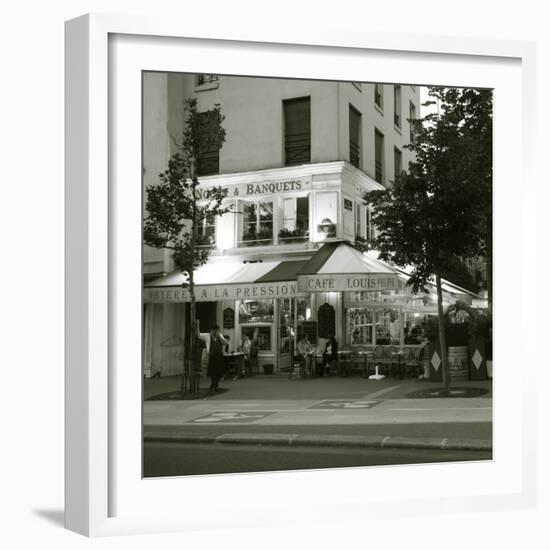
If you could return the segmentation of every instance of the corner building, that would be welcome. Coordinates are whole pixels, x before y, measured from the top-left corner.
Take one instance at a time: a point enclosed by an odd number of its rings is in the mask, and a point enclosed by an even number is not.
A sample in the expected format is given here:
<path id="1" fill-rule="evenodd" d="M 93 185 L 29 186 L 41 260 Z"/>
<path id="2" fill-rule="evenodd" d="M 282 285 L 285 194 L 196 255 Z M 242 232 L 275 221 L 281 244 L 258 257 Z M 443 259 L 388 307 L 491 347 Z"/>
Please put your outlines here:
<path id="1" fill-rule="evenodd" d="M 419 115 L 420 93 L 418 86 L 181 74 L 143 73 L 143 186 L 154 185 L 173 151 L 173 137 L 181 133 L 184 123 L 183 100 L 196 96 L 199 110 L 207 115 L 216 104 L 221 106 L 227 138 L 222 148 L 206 155 L 199 167 L 201 190 L 220 185 L 228 190 L 227 203 L 234 211 L 200 228 L 201 241 L 212 249 L 210 259 L 196 274 L 197 311 L 202 333 L 218 323 L 236 351 L 245 333 L 257 341 L 260 364 L 273 364 L 276 371 L 289 368 L 297 337 L 306 330 L 321 350 L 328 335 L 333 333 L 341 346 L 353 349 L 383 345 L 404 345 L 415 318 L 436 313 L 434 296 L 413 296 L 405 289 L 406 275 L 376 260 L 376 254 L 362 254 L 350 245 L 374 237 L 370 211 L 362 199 L 365 192 L 391 185 L 396 175 L 406 169 L 413 156 L 405 147 L 413 137 L 408 119 Z M 144 375 L 165 375 L 182 373 L 187 295 L 181 287 L 184 277 L 175 271 L 168 252 L 144 247 Z M 445 295 L 448 303 L 467 292 L 448 284 Z"/>

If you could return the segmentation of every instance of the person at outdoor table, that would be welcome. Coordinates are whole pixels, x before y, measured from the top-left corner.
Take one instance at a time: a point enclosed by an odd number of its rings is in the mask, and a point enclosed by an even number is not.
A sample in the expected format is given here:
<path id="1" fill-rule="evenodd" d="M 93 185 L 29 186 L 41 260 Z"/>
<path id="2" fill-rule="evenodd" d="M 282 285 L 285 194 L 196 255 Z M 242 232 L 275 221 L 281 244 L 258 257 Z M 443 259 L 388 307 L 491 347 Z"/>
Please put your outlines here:
<path id="1" fill-rule="evenodd" d="M 245 374 L 251 374 L 251 366 L 250 362 L 254 349 L 254 343 L 247 334 L 244 334 L 241 349 L 244 355 L 244 362 Z"/>
<path id="2" fill-rule="evenodd" d="M 323 369 L 321 372 L 321 377 L 326 369 L 327 374 L 330 375 L 331 374 L 330 369 L 331 365 L 335 365 L 337 360 L 338 344 L 334 336 L 330 335 L 327 341 L 325 346 L 325 350 L 323 356 Z"/>
<path id="3" fill-rule="evenodd" d="M 304 334 L 298 343 L 297 348 L 299 355 L 304 358 L 305 364 L 305 369 L 306 373 L 309 373 L 311 369 L 311 364 L 313 348 L 309 340 L 308 335 Z"/>
<path id="4" fill-rule="evenodd" d="M 207 374 L 211 378 L 210 391 L 217 391 L 219 388 L 219 382 L 223 375 L 224 371 L 224 350 L 227 342 L 221 334 L 219 325 L 214 325 L 211 330 L 210 339 L 210 346 L 209 350 Z"/>

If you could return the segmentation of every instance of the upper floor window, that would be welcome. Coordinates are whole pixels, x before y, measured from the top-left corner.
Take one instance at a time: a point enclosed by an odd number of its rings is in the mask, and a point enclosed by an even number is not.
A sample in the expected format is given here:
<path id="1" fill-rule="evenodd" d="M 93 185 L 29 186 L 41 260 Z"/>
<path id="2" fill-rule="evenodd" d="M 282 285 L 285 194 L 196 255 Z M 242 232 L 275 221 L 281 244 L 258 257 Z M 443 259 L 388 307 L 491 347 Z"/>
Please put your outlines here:
<path id="1" fill-rule="evenodd" d="M 219 173 L 219 149 L 215 143 L 207 144 L 206 150 L 202 151 L 201 157 L 198 159 L 197 168 L 197 172 L 199 176 L 203 176 L 217 174 Z M 207 127 L 213 124 L 212 118 L 220 116 L 215 110 L 198 113 L 201 120 L 200 125 Z"/>
<path id="2" fill-rule="evenodd" d="M 383 185 L 384 182 L 384 135 L 377 129 L 375 129 L 375 180 Z"/>
<path id="3" fill-rule="evenodd" d="M 383 85 L 381 84 L 375 84 L 374 87 L 374 97 L 375 105 L 376 105 L 381 109 L 383 109 Z"/>
<path id="4" fill-rule="evenodd" d="M 207 216 L 197 224 L 197 238 L 199 246 L 215 246 L 216 242 L 216 227 L 215 218 Z"/>
<path id="5" fill-rule="evenodd" d="M 414 125 L 412 121 L 416 119 L 416 108 L 414 104 L 415 103 L 409 102 L 409 134 L 410 143 L 413 144 L 415 143 Z"/>
<path id="6" fill-rule="evenodd" d="M 207 84 L 217 83 L 218 81 L 218 75 L 208 74 L 199 74 L 198 73 L 196 81 L 198 87 L 199 86 Z"/>
<path id="7" fill-rule="evenodd" d="M 357 202 L 355 205 L 355 234 L 356 240 L 363 240 L 364 238 L 363 234 L 362 221 L 362 208 L 363 208 L 361 204 Z"/>
<path id="8" fill-rule="evenodd" d="M 328 238 L 332 238 L 337 236 L 338 218 L 338 192 L 318 192 L 315 196 L 316 205 L 315 206 L 315 222 L 316 240 L 324 240 Z"/>
<path id="9" fill-rule="evenodd" d="M 394 85 L 394 125 L 399 128 L 401 128 L 401 85 Z"/>
<path id="10" fill-rule="evenodd" d="M 396 179 L 401 175 L 402 169 L 402 152 L 398 148 L 394 147 L 394 178 Z"/>
<path id="11" fill-rule="evenodd" d="M 375 239 L 375 234 L 374 227 L 372 223 L 372 211 L 370 207 L 366 205 L 365 210 L 365 233 L 367 241 L 371 242 Z"/>
<path id="12" fill-rule="evenodd" d="M 239 241 L 239 246 L 252 246 L 271 245 L 273 242 L 273 202 L 269 201 L 243 201 L 242 206 L 242 235 Z"/>
<path id="13" fill-rule="evenodd" d="M 303 197 L 295 197 L 283 198 L 282 203 L 282 222 L 278 237 L 279 243 L 299 243 L 309 240 L 309 196 Z"/>
<path id="14" fill-rule="evenodd" d="M 284 131 L 285 165 L 297 165 L 311 162 L 311 141 L 310 98 L 306 97 L 283 101 L 284 115 Z"/>
<path id="15" fill-rule="evenodd" d="M 360 166 L 361 149 L 360 145 L 361 135 L 361 113 L 351 105 L 349 105 L 349 131 L 350 163 L 359 168 Z"/>

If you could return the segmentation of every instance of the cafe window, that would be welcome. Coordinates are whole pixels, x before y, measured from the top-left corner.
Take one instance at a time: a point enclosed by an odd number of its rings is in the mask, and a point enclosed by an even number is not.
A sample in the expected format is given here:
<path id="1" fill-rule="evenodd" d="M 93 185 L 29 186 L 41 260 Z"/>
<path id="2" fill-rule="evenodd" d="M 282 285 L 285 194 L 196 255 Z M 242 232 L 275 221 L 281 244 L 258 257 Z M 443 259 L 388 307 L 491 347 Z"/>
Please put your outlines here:
<path id="1" fill-rule="evenodd" d="M 376 344 L 380 345 L 399 344 L 400 340 L 400 327 L 399 314 L 398 310 L 389 308 L 375 310 L 375 320 Z"/>
<path id="2" fill-rule="evenodd" d="M 324 192 L 316 194 L 315 224 L 316 232 L 316 236 L 318 240 L 323 240 L 337 236 L 338 210 L 338 194 L 335 192 Z"/>
<path id="3" fill-rule="evenodd" d="M 219 173 L 219 146 L 212 140 L 205 140 L 202 148 L 202 152 L 198 159 L 197 166 L 197 171 L 199 176 L 205 176 Z M 219 122 L 219 111 L 213 110 L 197 114 L 199 117 L 199 126 L 205 129 L 205 135 L 208 135 L 208 129 L 216 126 Z"/>
<path id="4" fill-rule="evenodd" d="M 309 297 L 303 298 L 288 298 L 280 299 L 279 304 L 279 353 L 289 353 L 293 346 L 295 337 L 298 333 L 303 322 L 311 319 L 311 306 Z"/>
<path id="5" fill-rule="evenodd" d="M 242 236 L 238 246 L 252 246 L 271 245 L 273 242 L 273 202 L 269 201 L 258 201 L 252 202 L 244 201 L 241 204 L 242 220 Z"/>
<path id="6" fill-rule="evenodd" d="M 251 341 L 255 342 L 256 346 L 259 351 L 272 351 L 272 340 L 271 336 L 272 330 L 271 326 L 247 326 L 241 328 L 242 336 L 247 335 Z"/>
<path id="7" fill-rule="evenodd" d="M 379 183 L 384 184 L 384 135 L 377 129 L 375 129 L 375 180 Z"/>
<path id="8" fill-rule="evenodd" d="M 383 85 L 381 84 L 375 84 L 374 87 L 374 97 L 375 105 L 379 107 L 381 109 L 383 109 Z"/>
<path id="9" fill-rule="evenodd" d="M 303 197 L 291 197 L 282 199 L 282 221 L 281 228 L 278 235 L 279 243 L 286 243 L 290 244 L 304 242 L 309 239 L 309 196 Z"/>
<path id="10" fill-rule="evenodd" d="M 374 315 L 372 310 L 360 308 L 362 309 L 354 309 L 349 311 L 349 319 L 350 341 L 351 345 L 373 345 L 374 341 Z"/>
<path id="11" fill-rule="evenodd" d="M 311 156 L 311 133 L 310 98 L 306 97 L 283 101 L 284 119 L 284 142 L 285 164 L 287 166 L 309 163 Z"/>
<path id="12" fill-rule="evenodd" d="M 360 162 L 361 150 L 360 146 L 361 130 L 361 113 L 351 105 L 349 105 L 349 145 L 350 149 L 349 153 L 350 157 L 350 163 L 360 169 Z"/>
<path id="13" fill-rule="evenodd" d="M 199 246 L 215 246 L 216 242 L 216 224 L 214 216 L 206 216 L 203 220 L 199 221 L 197 225 L 197 237 Z"/>
<path id="14" fill-rule="evenodd" d="M 394 85 L 394 125 L 399 128 L 401 128 L 401 85 Z"/>
<path id="15" fill-rule="evenodd" d="M 273 300 L 242 300 L 238 302 L 238 310 L 239 324 L 243 325 L 250 324 L 269 323 L 269 324 L 273 323 L 274 311 Z"/>

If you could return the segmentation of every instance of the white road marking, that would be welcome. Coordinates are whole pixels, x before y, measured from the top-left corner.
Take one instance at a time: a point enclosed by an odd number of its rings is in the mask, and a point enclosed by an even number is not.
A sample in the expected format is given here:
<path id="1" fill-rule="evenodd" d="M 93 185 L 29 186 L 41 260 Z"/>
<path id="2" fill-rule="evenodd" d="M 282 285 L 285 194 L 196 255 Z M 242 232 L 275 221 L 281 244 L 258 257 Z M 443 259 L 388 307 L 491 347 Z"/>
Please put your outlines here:
<path id="1" fill-rule="evenodd" d="M 366 399 L 376 398 L 377 397 L 384 394 L 399 388 L 401 386 L 399 385 L 395 385 L 397 386 L 393 386 L 383 389 L 377 391 L 369 394 L 364 397 Z"/>

